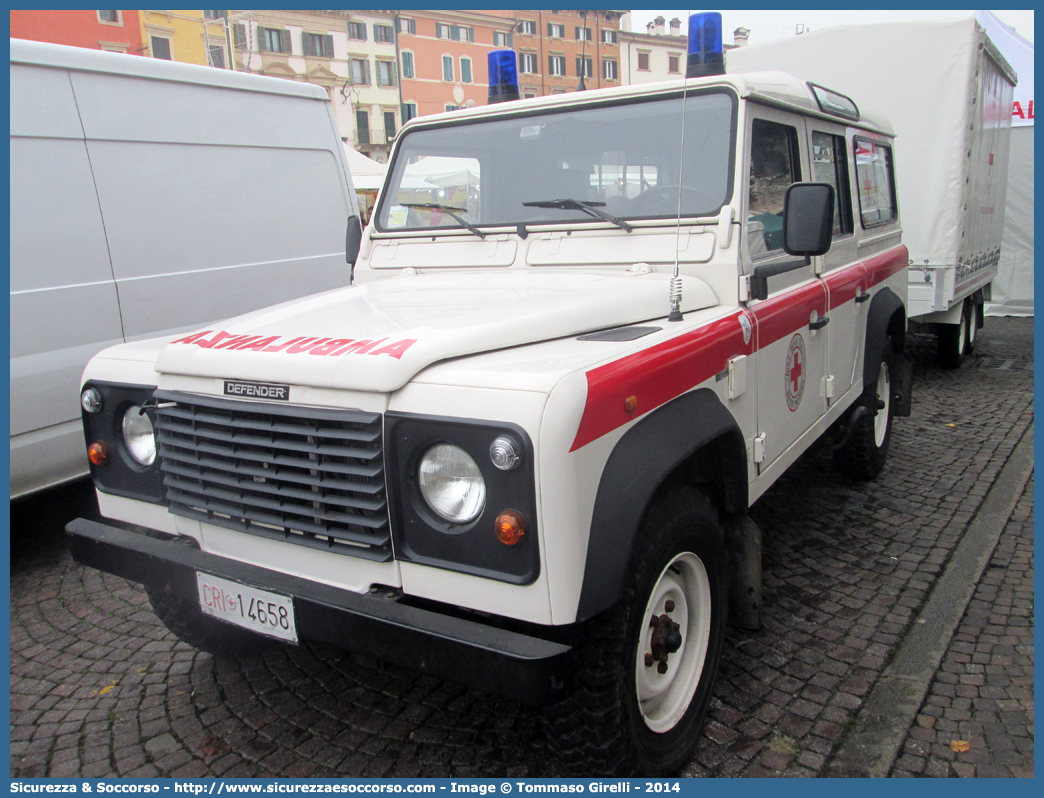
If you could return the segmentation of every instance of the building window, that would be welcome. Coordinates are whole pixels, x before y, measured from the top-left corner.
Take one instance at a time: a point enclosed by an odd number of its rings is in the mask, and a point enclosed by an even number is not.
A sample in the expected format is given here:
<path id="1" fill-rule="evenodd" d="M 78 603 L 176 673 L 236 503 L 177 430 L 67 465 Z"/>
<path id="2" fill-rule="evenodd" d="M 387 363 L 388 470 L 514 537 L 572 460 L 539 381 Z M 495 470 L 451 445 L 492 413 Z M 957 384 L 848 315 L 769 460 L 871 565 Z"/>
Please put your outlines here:
<path id="1" fill-rule="evenodd" d="M 605 59 L 603 62 L 603 77 L 607 80 L 618 80 L 618 65 L 616 59 Z"/>
<path id="2" fill-rule="evenodd" d="M 165 60 L 172 60 L 171 42 L 169 38 L 155 36 L 151 36 L 150 41 L 152 53 L 152 57 Z"/>
<path id="3" fill-rule="evenodd" d="M 416 24 L 414 19 L 410 18 L 399 18 L 399 33 L 406 33 L 414 35 L 416 34 Z"/>
<path id="4" fill-rule="evenodd" d="M 350 60 L 351 78 L 352 85 L 370 85 L 369 63 L 368 59 L 362 59 L 354 58 Z"/>
<path id="5" fill-rule="evenodd" d="M 410 51 L 401 51 L 402 67 L 402 74 L 403 78 L 415 78 L 414 61 L 414 54 Z"/>
<path id="6" fill-rule="evenodd" d="M 393 61 L 377 60 L 376 65 L 377 86 L 388 87 L 396 85 L 395 74 L 395 65 Z"/>
<path id="7" fill-rule="evenodd" d="M 208 48 L 208 60 L 210 66 L 223 69 L 225 68 L 225 60 L 224 47 L 211 45 Z"/>
<path id="8" fill-rule="evenodd" d="M 232 26 L 233 32 L 234 47 L 237 49 L 248 49 L 247 32 L 246 25 L 242 24 L 235 24 Z"/>
<path id="9" fill-rule="evenodd" d="M 121 11 L 117 10 L 98 10 L 97 13 L 99 22 L 109 24 L 118 25 L 122 25 L 122 20 Z"/>
<path id="10" fill-rule="evenodd" d="M 396 128 L 395 111 L 384 111 L 383 115 L 385 128 L 386 141 L 392 141 L 396 134 Z"/>
<path id="11" fill-rule="evenodd" d="M 356 110 L 357 137 L 357 144 L 367 145 L 371 143 L 368 114 L 367 110 Z"/>
<path id="12" fill-rule="evenodd" d="M 446 104 L 444 107 L 445 111 L 448 112 L 459 110 L 459 106 L 454 104 Z"/>
<path id="13" fill-rule="evenodd" d="M 381 43 L 394 43 L 393 27 L 386 25 L 379 25 L 375 23 L 373 26 L 374 37 L 374 41 Z"/>
<path id="14" fill-rule="evenodd" d="M 290 35 L 288 30 L 271 29 L 259 27 L 258 34 L 260 49 L 264 52 L 270 52 L 291 54 L 291 49 Z"/>
<path id="15" fill-rule="evenodd" d="M 525 92 L 523 96 L 523 99 L 534 99 L 536 95 L 532 92 Z"/>
<path id="16" fill-rule="evenodd" d="M 444 55 L 442 58 L 443 80 L 452 82 L 454 79 L 453 58 L 449 55 Z"/>
<path id="17" fill-rule="evenodd" d="M 519 68 L 521 73 L 534 74 L 537 72 L 537 53 L 522 52 L 520 56 Z"/>
<path id="18" fill-rule="evenodd" d="M 565 57 L 562 55 L 549 55 L 549 75 L 554 76 L 565 76 Z"/>
<path id="19" fill-rule="evenodd" d="M 592 57 L 578 57 L 576 60 L 577 75 L 586 78 L 591 78 L 593 75 Z"/>
<path id="20" fill-rule="evenodd" d="M 507 32 L 495 31 L 493 40 L 494 46 L 512 48 L 512 34 Z"/>
<path id="21" fill-rule="evenodd" d="M 674 74 L 680 72 L 680 56 L 676 54 L 668 54 L 668 72 Z"/>
<path id="22" fill-rule="evenodd" d="M 610 44 L 617 44 L 617 31 L 612 29 L 603 29 L 602 33 L 602 37 L 603 43 Z"/>
<path id="23" fill-rule="evenodd" d="M 309 56 L 328 58 L 333 58 L 333 35 L 325 35 L 315 34 L 304 32 L 302 36 L 304 55 Z"/>
<path id="24" fill-rule="evenodd" d="M 404 124 L 417 116 L 417 107 L 415 102 L 406 102 L 402 104 L 402 122 Z"/>
<path id="25" fill-rule="evenodd" d="M 577 41 L 592 41 L 591 28 L 589 27 L 585 27 L 575 26 L 575 37 Z"/>
<path id="26" fill-rule="evenodd" d="M 367 31 L 365 23 L 355 22 L 348 22 L 348 38 L 353 40 L 366 41 L 367 39 Z"/>
<path id="27" fill-rule="evenodd" d="M 564 38 L 564 31 L 565 29 L 564 24 L 548 23 L 548 37 L 553 38 Z"/>
<path id="28" fill-rule="evenodd" d="M 213 20 L 222 19 L 225 14 L 225 10 L 203 10 L 203 19 Z"/>
<path id="29" fill-rule="evenodd" d="M 461 81 L 464 83 L 472 83 L 472 62 L 470 58 L 465 57 L 461 57 L 460 61 L 461 75 Z"/>
<path id="30" fill-rule="evenodd" d="M 855 142 L 855 159 L 859 201 L 862 225 L 867 228 L 888 222 L 897 218 L 891 148 L 881 144 L 857 138 Z"/>
<path id="31" fill-rule="evenodd" d="M 646 52 L 638 52 L 638 64 L 637 69 L 640 71 L 650 71 L 650 53 Z"/>
<path id="32" fill-rule="evenodd" d="M 456 41 L 463 41 L 474 42 L 474 29 L 470 27 L 453 25 L 449 25 L 444 23 L 436 23 L 436 32 L 437 38 L 449 39 Z"/>
<path id="33" fill-rule="evenodd" d="M 520 34 L 536 35 L 536 22 L 533 20 L 524 20 L 519 23 L 518 27 Z"/>

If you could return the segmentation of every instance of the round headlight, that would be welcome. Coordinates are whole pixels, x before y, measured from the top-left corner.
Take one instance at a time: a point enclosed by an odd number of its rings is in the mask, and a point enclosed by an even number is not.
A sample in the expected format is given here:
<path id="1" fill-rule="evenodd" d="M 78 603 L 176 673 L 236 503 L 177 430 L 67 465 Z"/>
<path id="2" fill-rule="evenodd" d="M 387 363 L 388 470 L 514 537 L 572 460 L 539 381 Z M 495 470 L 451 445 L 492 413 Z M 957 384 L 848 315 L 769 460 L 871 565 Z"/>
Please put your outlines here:
<path id="1" fill-rule="evenodd" d="M 475 520 L 483 510 L 485 498 L 485 484 L 478 467 L 474 461 L 463 449 L 451 444 L 440 444 L 430 448 L 421 459 L 418 471 L 418 477 L 421 493 L 429 507 L 440 517 L 449 522 L 463 524 Z"/>
<path id="2" fill-rule="evenodd" d="M 153 425 L 147 414 L 141 412 L 141 407 L 133 404 L 124 412 L 122 420 L 122 434 L 125 445 L 132 458 L 139 464 L 143 466 L 151 466 L 155 460 L 156 454 L 156 443 Z"/>

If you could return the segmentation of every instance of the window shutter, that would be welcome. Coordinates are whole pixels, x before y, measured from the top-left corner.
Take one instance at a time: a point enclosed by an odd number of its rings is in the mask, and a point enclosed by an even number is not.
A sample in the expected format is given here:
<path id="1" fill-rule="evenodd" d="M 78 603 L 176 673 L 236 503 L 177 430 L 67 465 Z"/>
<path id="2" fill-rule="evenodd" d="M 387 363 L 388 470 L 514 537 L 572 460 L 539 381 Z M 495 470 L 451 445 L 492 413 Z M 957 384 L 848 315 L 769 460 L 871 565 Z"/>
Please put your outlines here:
<path id="1" fill-rule="evenodd" d="M 280 52 L 288 54 L 292 52 L 290 36 L 290 32 L 287 30 L 279 30 L 280 42 Z"/>
<path id="2" fill-rule="evenodd" d="M 323 56 L 327 58 L 333 58 L 334 54 L 333 35 L 323 35 Z"/>
<path id="3" fill-rule="evenodd" d="M 578 78 L 583 74 L 582 62 L 581 58 L 577 57 L 576 62 L 576 69 Z"/>
<path id="4" fill-rule="evenodd" d="M 374 23 L 372 27 L 373 27 L 373 41 L 380 41 L 380 35 L 378 23 Z"/>
<path id="5" fill-rule="evenodd" d="M 256 32 L 258 43 L 258 49 L 263 52 L 267 50 L 266 31 L 265 27 L 257 26 Z"/>
<path id="6" fill-rule="evenodd" d="M 552 37 L 553 35 L 553 27 L 552 23 L 548 23 L 547 28 L 548 26 L 548 34 L 547 32 L 548 37 Z"/>
<path id="7" fill-rule="evenodd" d="M 459 26 L 453 25 L 450 28 L 450 39 L 459 41 L 461 38 L 461 30 Z"/>
<path id="8" fill-rule="evenodd" d="M 233 35 L 234 47 L 240 49 L 247 49 L 246 38 L 246 32 L 244 24 L 233 24 Z"/>
<path id="9" fill-rule="evenodd" d="M 468 37 L 468 41 L 473 43 L 474 41 L 474 29 L 473 27 L 469 27 L 468 29 L 467 27 Z"/>
<path id="10" fill-rule="evenodd" d="M 581 36 L 580 31 L 580 27 L 576 25 L 575 30 L 575 38 L 578 42 L 579 41 Z"/>
<path id="11" fill-rule="evenodd" d="M 512 33 L 508 33 L 506 36 L 506 45 L 509 49 L 513 46 L 512 37 Z"/>

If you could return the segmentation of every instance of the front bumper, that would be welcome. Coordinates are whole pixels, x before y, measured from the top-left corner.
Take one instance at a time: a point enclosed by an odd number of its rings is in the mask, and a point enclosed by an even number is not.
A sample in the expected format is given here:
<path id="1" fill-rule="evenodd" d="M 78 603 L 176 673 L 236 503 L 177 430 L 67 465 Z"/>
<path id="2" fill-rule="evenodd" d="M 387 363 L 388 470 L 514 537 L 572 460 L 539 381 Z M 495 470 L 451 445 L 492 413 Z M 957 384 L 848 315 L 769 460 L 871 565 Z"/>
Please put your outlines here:
<path id="1" fill-rule="evenodd" d="M 189 601 L 197 598 L 196 571 L 293 597 L 297 629 L 301 638 L 327 643 L 361 655 L 408 668 L 528 704 L 543 704 L 555 699 L 565 685 L 567 645 L 407 605 L 381 597 L 359 594 L 237 561 L 167 541 L 81 518 L 68 523 L 66 530 L 72 537 L 71 551 L 76 562 L 137 582 L 163 589 Z"/>

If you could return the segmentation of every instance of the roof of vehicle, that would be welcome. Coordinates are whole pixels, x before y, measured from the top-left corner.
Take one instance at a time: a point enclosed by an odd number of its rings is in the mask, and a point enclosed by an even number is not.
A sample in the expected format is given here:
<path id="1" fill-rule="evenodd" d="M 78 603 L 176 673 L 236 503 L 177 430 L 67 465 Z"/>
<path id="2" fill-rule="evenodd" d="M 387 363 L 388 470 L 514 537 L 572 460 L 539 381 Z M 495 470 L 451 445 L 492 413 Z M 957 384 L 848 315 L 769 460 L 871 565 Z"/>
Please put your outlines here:
<path id="1" fill-rule="evenodd" d="M 451 121 L 460 122 L 486 116 L 550 110 L 564 106 L 647 97 L 678 92 L 683 85 L 691 89 L 729 87 L 743 98 L 834 121 L 890 136 L 894 136 L 894 130 L 885 117 L 865 110 L 857 97 L 852 98 L 860 108 L 860 120 L 856 122 L 821 112 L 817 102 L 806 82 L 782 72 L 738 73 L 589 90 L 582 93 L 576 92 L 475 107 L 415 118 L 407 123 L 403 130 Z"/>
<path id="2" fill-rule="evenodd" d="M 43 66 L 194 84 L 301 97 L 329 101 L 329 94 L 321 87 L 310 84 L 210 67 L 127 54 L 99 51 L 78 47 L 16 39 L 10 40 L 10 63 Z"/>

